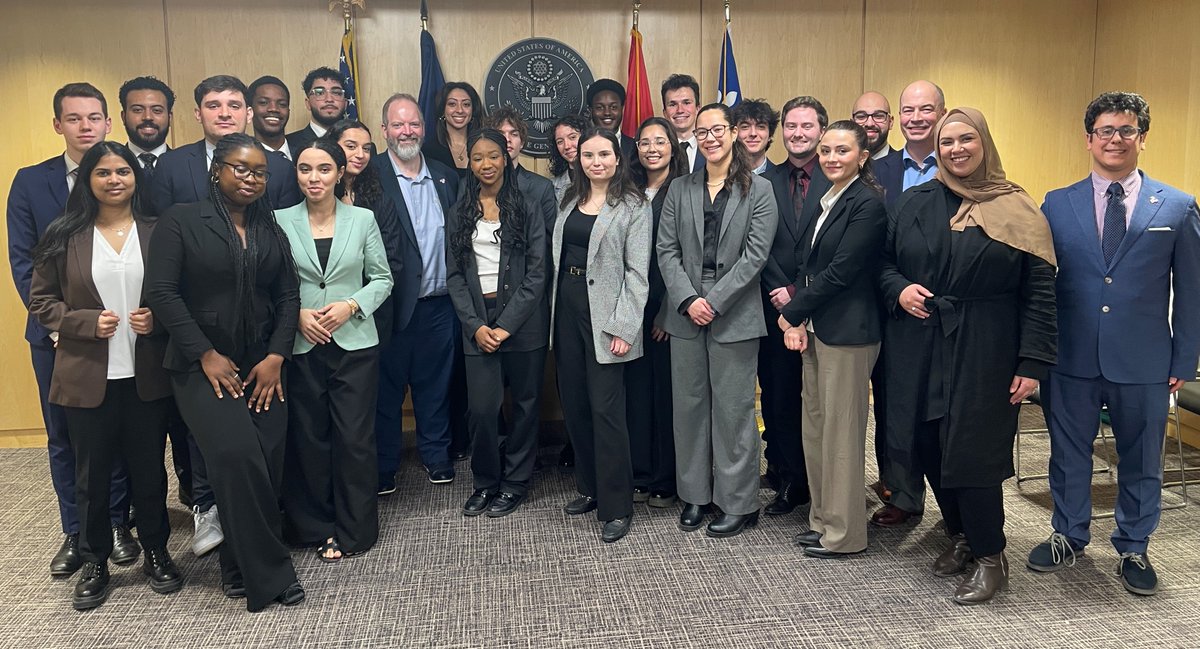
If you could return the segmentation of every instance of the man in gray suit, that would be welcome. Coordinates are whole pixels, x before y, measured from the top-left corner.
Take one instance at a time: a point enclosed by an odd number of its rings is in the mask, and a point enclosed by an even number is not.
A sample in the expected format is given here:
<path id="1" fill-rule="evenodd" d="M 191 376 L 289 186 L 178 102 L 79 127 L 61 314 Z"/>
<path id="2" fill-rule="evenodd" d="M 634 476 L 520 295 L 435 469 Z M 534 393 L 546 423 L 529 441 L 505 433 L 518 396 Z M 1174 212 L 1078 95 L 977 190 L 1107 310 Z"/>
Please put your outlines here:
<path id="1" fill-rule="evenodd" d="M 687 532 L 698 529 L 704 522 L 704 507 L 711 502 L 721 508 L 721 516 L 708 525 L 707 535 L 719 538 L 734 536 L 757 522 L 759 507 L 758 494 L 759 438 L 754 412 L 755 384 L 759 338 L 766 335 L 759 279 L 771 247 L 778 221 L 778 211 L 771 183 L 753 173 L 744 144 L 737 141 L 730 109 L 722 104 L 710 104 L 699 111 L 695 133 L 706 167 L 671 183 L 662 211 L 657 251 L 670 306 L 662 327 L 671 335 L 673 403 L 678 492 L 685 504 L 678 525 Z"/>

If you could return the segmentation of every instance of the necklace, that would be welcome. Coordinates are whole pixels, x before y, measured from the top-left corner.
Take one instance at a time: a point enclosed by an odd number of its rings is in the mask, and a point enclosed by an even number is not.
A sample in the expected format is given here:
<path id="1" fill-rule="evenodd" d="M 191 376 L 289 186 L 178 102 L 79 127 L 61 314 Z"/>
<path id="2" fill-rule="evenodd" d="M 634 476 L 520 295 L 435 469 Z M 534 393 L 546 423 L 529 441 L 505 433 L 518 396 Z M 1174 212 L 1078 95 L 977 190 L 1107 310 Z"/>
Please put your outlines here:
<path id="1" fill-rule="evenodd" d="M 135 222 L 131 217 L 128 222 L 118 228 L 119 227 L 101 226 L 105 229 L 115 233 L 119 237 L 125 237 L 126 233 L 133 224 Z"/>
<path id="2" fill-rule="evenodd" d="M 310 216 L 309 220 L 311 226 L 315 228 L 319 233 L 324 233 L 327 228 L 333 223 L 334 219 L 332 218 L 328 219 L 323 225 L 318 225 Z"/>
<path id="3" fill-rule="evenodd" d="M 706 181 L 706 186 L 711 187 L 722 186 L 725 182 L 725 178 L 719 179 L 721 180 L 710 182 Z"/>

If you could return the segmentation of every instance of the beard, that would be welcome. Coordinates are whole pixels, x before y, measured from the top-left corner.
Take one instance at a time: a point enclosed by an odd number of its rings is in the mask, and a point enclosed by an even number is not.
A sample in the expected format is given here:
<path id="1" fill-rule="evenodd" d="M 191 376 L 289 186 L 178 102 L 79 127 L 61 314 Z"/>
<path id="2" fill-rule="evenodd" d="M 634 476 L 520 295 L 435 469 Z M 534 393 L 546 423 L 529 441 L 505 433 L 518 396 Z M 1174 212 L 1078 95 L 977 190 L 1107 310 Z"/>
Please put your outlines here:
<path id="1" fill-rule="evenodd" d="M 344 111 L 340 114 L 330 117 L 323 116 L 318 109 L 311 109 L 311 119 L 325 128 L 328 129 L 333 126 L 345 116 L 345 112 Z"/>
<path id="2" fill-rule="evenodd" d="M 145 138 L 138 132 L 138 128 L 148 125 L 158 128 L 159 125 L 144 121 L 130 128 L 130 125 L 126 124 L 126 129 L 129 142 L 144 150 L 149 151 L 157 148 L 164 143 L 168 135 L 168 129 L 158 129 L 155 135 L 151 138 Z"/>
<path id="3" fill-rule="evenodd" d="M 407 162 L 412 160 L 419 156 L 421 151 L 421 145 L 420 140 L 401 141 L 396 139 L 387 139 L 389 148 L 392 152 L 399 160 Z"/>

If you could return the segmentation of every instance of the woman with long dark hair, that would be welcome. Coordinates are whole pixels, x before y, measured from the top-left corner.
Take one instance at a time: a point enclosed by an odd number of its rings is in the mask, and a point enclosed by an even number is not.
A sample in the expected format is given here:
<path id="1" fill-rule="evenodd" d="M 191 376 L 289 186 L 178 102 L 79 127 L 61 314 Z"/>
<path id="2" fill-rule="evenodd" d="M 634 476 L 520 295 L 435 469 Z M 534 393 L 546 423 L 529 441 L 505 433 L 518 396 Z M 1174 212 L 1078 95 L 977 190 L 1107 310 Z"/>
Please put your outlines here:
<path id="1" fill-rule="evenodd" d="M 374 421 L 379 372 L 378 335 L 372 315 L 391 293 L 392 280 L 378 226 L 369 211 L 342 203 L 335 194 L 347 165 L 343 148 L 330 138 L 320 138 L 295 152 L 297 181 L 306 200 L 276 213 L 276 219 L 289 241 L 300 284 L 299 332 L 292 351 L 290 411 L 283 501 L 288 536 L 300 545 L 319 545 L 316 558 L 326 563 L 365 553 L 378 538 Z"/>
<path id="2" fill-rule="evenodd" d="M 166 212 L 155 230 L 147 273 L 147 297 L 156 317 L 170 336 L 164 360 L 179 411 L 207 460 L 225 539 L 220 548 L 223 592 L 230 598 L 247 597 L 247 610 L 258 611 L 276 601 L 289 606 L 305 599 L 282 535 L 279 505 L 288 417 L 283 363 L 291 357 L 300 306 L 297 274 L 288 242 L 264 197 L 269 174 L 266 153 L 262 145 L 243 133 L 226 135 L 214 147 L 207 197 L 197 203 L 176 205 Z"/>
<path id="3" fill-rule="evenodd" d="M 548 316 L 544 296 L 546 284 L 545 230 L 541 213 L 520 193 L 503 134 L 493 129 L 482 129 L 469 137 L 470 171 L 458 201 L 446 222 L 448 288 L 462 326 L 468 393 L 468 421 L 474 440 L 472 463 L 475 490 L 462 507 L 463 515 L 501 517 L 515 511 L 526 498 L 536 453 L 540 393 L 548 341 Z M 501 409 L 506 385 L 509 389 L 512 409 L 507 435 L 502 429 Z"/>
<path id="4" fill-rule="evenodd" d="M 603 525 L 602 540 L 612 543 L 626 536 L 633 517 L 633 488 L 627 420 L 623 364 L 643 356 L 642 325 L 647 294 L 652 222 L 650 207 L 631 178 L 614 132 L 590 127 L 582 135 L 572 174 L 581 181 L 569 187 L 563 197 L 553 233 L 554 283 L 552 297 L 553 328 L 559 390 L 565 423 L 574 448 L 576 485 L 580 496 L 565 506 L 566 514 L 579 515 L 595 510 Z"/>
<path id="5" fill-rule="evenodd" d="M 876 284 L 878 261 L 885 237 L 887 214 L 880 185 L 874 179 L 865 129 L 849 119 L 830 123 L 818 145 L 819 164 L 832 186 L 820 199 L 821 210 L 802 235 L 800 257 L 805 263 L 805 273 L 789 303 L 783 307 L 777 326 L 783 331 L 786 348 L 802 352 L 802 425 L 803 447 L 812 502 L 809 518 L 810 529 L 796 538 L 808 557 L 830 558 L 860 553 L 867 547 L 867 515 L 863 495 L 866 431 L 870 376 L 880 350 L 881 330 Z"/>
<path id="6" fill-rule="evenodd" d="M 579 137 L 589 127 L 589 123 L 583 116 L 575 114 L 561 117 L 552 125 L 553 146 L 550 147 L 549 168 L 552 177 L 557 201 L 561 201 L 568 186 L 572 183 L 571 168 L 578 154 Z"/>
<path id="7" fill-rule="evenodd" d="M 436 127 L 429 131 L 421 151 L 428 157 L 437 160 L 452 169 L 458 169 L 461 178 L 468 175 L 467 140 L 471 133 L 481 128 L 484 111 L 484 106 L 477 92 L 472 85 L 466 82 L 448 82 L 440 89 L 435 98 L 436 112 Z"/>
<path id="8" fill-rule="evenodd" d="M 758 343 L 766 331 L 758 282 L 776 232 L 778 212 L 771 183 L 753 173 L 745 147 L 737 139 L 730 109 L 723 104 L 708 104 L 699 110 L 694 133 L 706 167 L 672 183 L 663 206 L 656 252 L 668 295 L 662 328 L 670 335 L 674 431 L 679 495 L 684 504 L 678 526 L 689 533 L 703 526 L 710 503 L 720 508 L 722 514 L 707 526 L 708 537 L 729 538 L 758 523 L 759 437 L 754 411 Z"/>
<path id="9" fill-rule="evenodd" d="M 34 269 L 30 297 L 30 311 L 41 324 L 58 335 L 49 401 L 64 408 L 75 458 L 77 503 L 81 519 L 79 549 L 85 564 L 72 596 L 74 609 L 98 608 L 107 599 L 109 582 L 108 560 L 113 548 L 108 502 L 113 464 L 127 465 L 133 501 L 138 513 L 138 535 L 145 552 L 144 570 L 154 591 L 165 594 L 178 590 L 184 581 L 166 549 L 170 528 L 166 511 L 166 477 L 163 463 L 169 387 L 162 365 L 166 337 L 145 302 L 143 283 L 153 225 L 142 209 L 140 164 L 123 144 L 100 141 L 83 156 L 64 214 L 52 222 L 33 252 Z"/>

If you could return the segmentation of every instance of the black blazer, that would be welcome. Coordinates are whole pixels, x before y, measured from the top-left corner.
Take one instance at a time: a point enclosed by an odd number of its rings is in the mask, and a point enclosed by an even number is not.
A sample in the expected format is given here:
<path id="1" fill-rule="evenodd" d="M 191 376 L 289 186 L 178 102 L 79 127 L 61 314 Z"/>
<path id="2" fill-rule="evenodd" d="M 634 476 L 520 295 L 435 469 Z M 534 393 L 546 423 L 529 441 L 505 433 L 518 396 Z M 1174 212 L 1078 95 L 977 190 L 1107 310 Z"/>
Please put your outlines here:
<path id="1" fill-rule="evenodd" d="M 797 292 L 781 312 L 792 325 L 799 325 L 807 319 L 812 319 L 816 336 L 827 345 L 860 345 L 881 342 L 881 321 L 876 286 L 878 264 L 886 236 L 887 212 L 883 200 L 860 180 L 856 180 L 835 203 L 813 243 L 815 218 L 806 227 L 802 241 L 804 281 L 797 284 Z M 819 204 L 822 191 L 811 204 Z"/>
<path id="2" fill-rule="evenodd" d="M 402 275 L 404 266 L 400 250 L 401 240 L 401 229 L 396 207 L 387 195 L 381 195 L 374 206 L 361 199 L 362 195 L 360 191 L 355 198 L 355 205 L 372 211 L 384 243 L 385 252 L 393 278 L 398 278 Z M 393 324 L 395 317 L 395 300 L 391 295 L 377 308 L 373 315 L 381 345 L 389 340 L 394 329 Z"/>
<path id="3" fill-rule="evenodd" d="M 636 142 L 633 138 L 620 134 L 619 140 L 620 148 L 626 164 L 630 163 L 638 158 L 638 154 Z"/>
<path id="4" fill-rule="evenodd" d="M 903 163 L 901 151 L 894 149 L 889 149 L 889 154 L 878 160 L 872 161 L 872 167 L 874 175 L 885 191 L 885 204 L 890 209 L 903 192 Z"/>
<path id="5" fill-rule="evenodd" d="M 211 348 L 234 359 L 246 373 L 251 369 L 243 363 L 256 362 L 271 352 L 290 360 L 296 334 L 300 306 L 298 278 L 290 262 L 292 253 L 274 235 L 260 239 L 256 284 L 253 288 L 255 324 L 263 344 L 254 346 L 240 335 L 237 321 L 239 313 L 234 266 L 228 247 L 226 228 L 211 201 L 206 198 L 202 202 L 175 206 L 162 216 L 156 227 L 151 244 L 152 252 L 146 269 L 145 292 L 157 325 L 163 325 L 170 337 L 164 361 L 166 369 L 179 372 L 198 370 L 200 357 Z"/>
<path id="6" fill-rule="evenodd" d="M 414 261 L 407 265 L 402 274 L 394 276 L 393 300 L 394 310 L 393 331 L 398 332 L 407 328 L 419 295 L 423 265 L 417 261 L 422 259 L 411 217 L 388 152 L 384 152 L 372 157 L 370 164 L 375 165 L 385 194 L 395 206 L 400 228 L 399 256 L 403 259 Z M 433 179 L 444 216 L 451 214 L 451 208 L 458 195 L 458 173 L 437 162 L 426 157 L 425 162 Z M 381 332 L 381 340 L 386 337 Z"/>
<path id="7" fill-rule="evenodd" d="M 545 231 L 538 201 L 530 195 L 524 195 L 524 246 L 518 248 L 502 241 L 497 293 L 497 314 L 494 320 L 489 318 L 484 302 L 474 253 L 470 252 L 461 268 L 449 244 L 460 225 L 457 218 L 448 217 L 446 223 L 446 244 L 447 286 L 462 325 L 463 349 L 466 355 L 481 355 L 473 335 L 480 326 L 497 326 L 509 332 L 512 336 L 501 345 L 499 351 L 519 352 L 536 350 L 547 346 L 549 338 L 549 314 L 547 301 L 543 298 L 547 292 L 548 275 L 545 257 L 548 247 L 545 241 Z"/>
<path id="8" fill-rule="evenodd" d="M 317 139 L 317 135 L 309 124 L 304 128 L 286 135 L 286 140 L 293 157 L 303 148 Z"/>
<path id="9" fill-rule="evenodd" d="M 532 204 L 538 208 L 534 216 L 545 223 L 546 245 L 549 246 L 553 234 L 554 224 L 558 211 L 553 184 L 551 180 L 528 170 L 519 164 L 515 167 L 518 186 L 523 196 L 532 200 Z"/>
<path id="10" fill-rule="evenodd" d="M 779 211 L 779 222 L 768 260 L 761 276 L 762 289 L 767 292 L 783 286 L 793 285 L 803 286 L 803 278 L 800 273 L 802 262 L 803 233 L 820 212 L 820 199 L 832 186 L 817 163 L 814 168 L 801 218 L 797 220 L 794 213 L 794 205 L 791 194 L 790 164 L 785 163 L 776 166 L 761 175 L 771 182 Z M 775 310 L 770 302 L 765 300 L 764 309 Z"/>
<path id="11" fill-rule="evenodd" d="M 208 167 L 204 139 L 197 142 L 165 152 L 157 162 L 149 196 L 153 213 L 163 215 L 173 204 L 196 203 L 208 196 L 211 173 Z M 290 207 L 300 202 L 303 198 L 298 187 L 295 170 L 290 162 L 281 156 L 267 154 L 269 177 L 266 194 L 273 209 Z"/>

